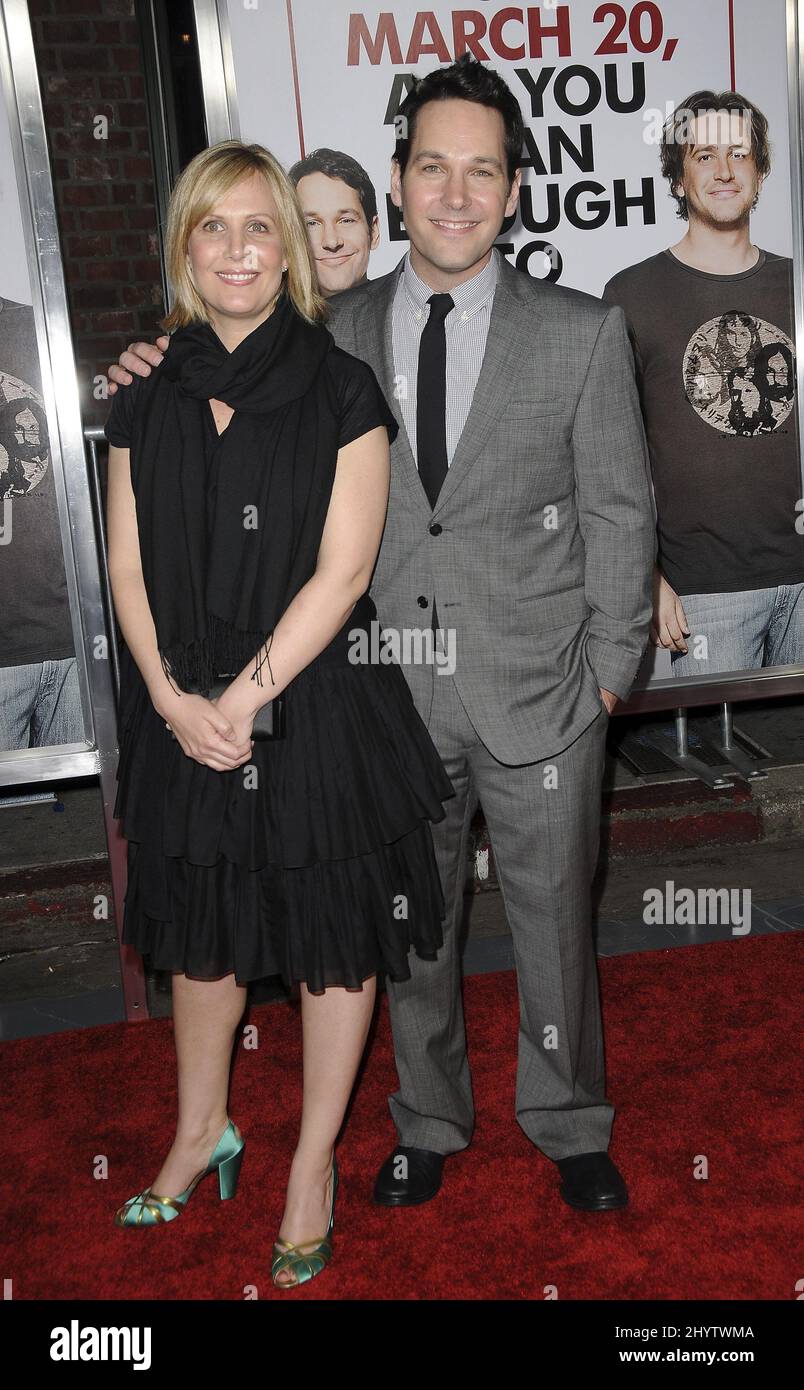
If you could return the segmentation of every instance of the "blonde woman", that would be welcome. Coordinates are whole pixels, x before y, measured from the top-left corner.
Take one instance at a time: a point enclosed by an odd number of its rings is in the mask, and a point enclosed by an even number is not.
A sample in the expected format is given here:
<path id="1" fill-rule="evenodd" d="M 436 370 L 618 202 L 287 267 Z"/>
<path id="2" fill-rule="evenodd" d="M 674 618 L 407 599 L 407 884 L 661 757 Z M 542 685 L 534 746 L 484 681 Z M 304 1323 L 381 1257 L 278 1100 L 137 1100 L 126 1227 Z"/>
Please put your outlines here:
<path id="1" fill-rule="evenodd" d="M 379 971 L 409 979 L 408 952 L 433 960 L 442 941 L 443 897 L 429 829 L 454 791 L 398 665 L 359 663 L 352 635 L 379 619 L 367 591 L 379 548 L 389 491 L 389 442 L 398 427 L 369 366 L 336 347 L 327 329 L 301 209 L 281 165 L 262 147 L 228 140 L 199 154 L 181 174 L 170 204 L 166 252 L 175 305 L 163 326 L 173 335 L 161 366 L 116 396 L 109 418 L 109 566 L 123 643 L 118 806 L 130 853 L 123 939 L 173 975 L 173 1014 L 178 1066 L 178 1119 L 174 1142 L 151 1184 L 117 1211 L 117 1224 L 140 1229 L 176 1219 L 202 1177 L 216 1171 L 222 1199 L 235 1194 L 245 1144 L 227 1106 L 230 1060 L 249 980 L 278 973 L 300 998 L 304 1038 L 303 1112 L 271 1269 L 276 1286 L 293 1287 L 318 1274 L 330 1259 L 338 1174 L 334 1148 L 368 1032 Z M 256 738 L 270 708 L 274 737 Z"/>

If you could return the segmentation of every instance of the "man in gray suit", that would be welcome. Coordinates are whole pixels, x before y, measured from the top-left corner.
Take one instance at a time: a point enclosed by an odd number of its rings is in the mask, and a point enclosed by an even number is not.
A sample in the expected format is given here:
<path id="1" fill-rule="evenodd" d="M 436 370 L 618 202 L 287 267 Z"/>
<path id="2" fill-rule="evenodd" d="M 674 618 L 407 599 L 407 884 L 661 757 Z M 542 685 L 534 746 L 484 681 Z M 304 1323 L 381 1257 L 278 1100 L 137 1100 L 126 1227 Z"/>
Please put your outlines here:
<path id="1" fill-rule="evenodd" d="M 599 847 L 600 794 L 608 714 L 635 677 L 649 628 L 655 528 L 648 459 L 624 314 L 589 296 L 531 278 L 511 268 L 492 244 L 518 201 L 523 127 L 518 102 L 500 77 L 472 59 L 429 74 L 406 97 L 392 169 L 392 198 L 402 211 L 412 249 L 389 275 L 346 291 L 332 302 L 331 330 L 340 345 L 371 364 L 402 427 L 392 449 L 391 488 L 386 526 L 371 589 L 383 627 L 399 638 L 431 627 L 455 658 L 404 663 L 412 693 L 456 790 L 443 820 L 432 827 L 447 908 L 443 947 L 435 963 L 410 955 L 411 979 L 387 985 L 400 1088 L 388 1099 L 400 1141 L 377 1175 L 375 1199 L 389 1206 L 428 1201 L 440 1188 L 444 1158 L 470 1144 L 474 1111 L 463 1018 L 459 934 L 470 820 L 480 799 L 489 829 L 516 959 L 520 1010 L 516 1116 L 526 1135 L 559 1167 L 563 1199 L 584 1211 L 625 1206 L 626 1183 L 607 1152 L 614 1111 L 605 1094 L 603 1042 L 589 895 Z M 138 345 L 120 358 L 126 369 L 161 360 L 153 349 Z"/>

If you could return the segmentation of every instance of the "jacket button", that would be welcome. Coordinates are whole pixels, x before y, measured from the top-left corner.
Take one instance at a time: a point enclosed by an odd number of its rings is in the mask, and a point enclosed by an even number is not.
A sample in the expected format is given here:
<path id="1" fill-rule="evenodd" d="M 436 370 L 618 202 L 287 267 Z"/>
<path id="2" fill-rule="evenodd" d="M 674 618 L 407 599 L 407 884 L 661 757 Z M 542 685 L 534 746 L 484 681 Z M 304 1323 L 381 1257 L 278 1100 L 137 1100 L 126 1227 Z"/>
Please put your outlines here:
<path id="1" fill-rule="evenodd" d="M 428 605 L 428 599 L 423 595 L 419 595 L 417 599 L 418 605 L 422 608 L 426 608 Z"/>
<path id="2" fill-rule="evenodd" d="M 442 530 L 442 526 L 438 523 L 434 523 L 429 529 L 431 535 L 436 536 L 441 534 Z"/>

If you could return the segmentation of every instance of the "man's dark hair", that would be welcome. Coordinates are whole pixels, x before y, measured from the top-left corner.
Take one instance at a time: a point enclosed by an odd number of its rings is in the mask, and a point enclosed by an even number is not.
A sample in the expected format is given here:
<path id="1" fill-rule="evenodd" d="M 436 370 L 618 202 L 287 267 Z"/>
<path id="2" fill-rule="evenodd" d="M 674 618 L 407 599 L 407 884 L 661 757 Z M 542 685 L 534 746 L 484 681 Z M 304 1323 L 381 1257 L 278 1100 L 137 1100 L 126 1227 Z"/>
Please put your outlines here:
<path id="1" fill-rule="evenodd" d="M 780 401 L 792 400 L 795 393 L 795 370 L 792 352 L 786 344 L 780 341 L 771 341 L 761 348 L 753 360 L 752 364 L 755 378 L 762 393 L 767 395 L 771 400 Z M 777 356 L 781 356 L 786 364 L 787 385 L 780 385 L 771 381 L 770 361 Z"/>
<path id="2" fill-rule="evenodd" d="M 771 400 L 756 380 L 752 368 L 735 368 L 728 374 L 727 385 L 731 399 L 728 419 L 736 434 L 743 436 L 749 436 L 759 432 L 772 432 L 776 424 L 773 414 Z M 756 389 L 760 401 L 754 415 L 748 415 L 745 411 L 741 396 L 735 385 L 738 380 L 745 381 Z"/>
<path id="3" fill-rule="evenodd" d="M 759 176 L 766 176 L 770 171 L 771 165 L 767 118 L 757 107 L 738 92 L 730 90 L 717 93 L 711 90 L 701 90 L 694 93 L 678 106 L 665 124 L 660 149 L 661 171 L 669 183 L 671 194 L 677 205 L 677 216 L 688 221 L 688 206 L 686 196 L 675 191 L 682 179 L 685 153 L 689 143 L 689 127 L 695 115 L 705 112 L 729 111 L 742 115 L 749 125 L 751 137 L 751 149 Z"/>
<path id="4" fill-rule="evenodd" d="M 497 110 L 502 117 L 505 129 L 505 146 L 509 187 L 521 162 L 524 136 L 524 125 L 519 103 L 503 78 L 466 53 L 450 67 L 437 69 L 416 81 L 399 108 L 398 116 L 404 118 L 398 127 L 405 131 L 404 137 L 397 135 L 394 156 L 403 174 L 406 168 L 415 131 L 418 114 L 424 105 L 435 100 L 459 99 L 473 102 Z"/>
<path id="5" fill-rule="evenodd" d="M 377 213 L 376 190 L 366 170 L 351 156 L 343 152 L 322 147 L 313 151 L 307 156 L 293 165 L 288 171 L 288 175 L 295 188 L 302 178 L 313 173 L 321 173 L 331 178 L 341 180 L 358 193 L 363 212 L 370 230 Z"/>

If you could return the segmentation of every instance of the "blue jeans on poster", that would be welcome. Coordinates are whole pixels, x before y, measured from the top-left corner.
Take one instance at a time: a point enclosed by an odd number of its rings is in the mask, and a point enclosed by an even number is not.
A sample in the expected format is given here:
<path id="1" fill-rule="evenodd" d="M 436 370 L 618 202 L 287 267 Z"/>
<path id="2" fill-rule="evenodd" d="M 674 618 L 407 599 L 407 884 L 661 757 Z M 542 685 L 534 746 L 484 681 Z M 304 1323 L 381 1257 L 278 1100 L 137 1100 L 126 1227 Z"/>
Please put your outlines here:
<path id="1" fill-rule="evenodd" d="M 678 678 L 762 667 L 804 663 L 804 582 L 745 591 L 708 594 L 683 594 L 679 596 L 687 617 L 690 634 L 687 640 L 688 653 L 670 653 L 672 674 Z"/>
<path id="2" fill-rule="evenodd" d="M 76 659 L 70 658 L 0 668 L 0 749 L 5 750 L 83 742 L 85 737 Z"/>

